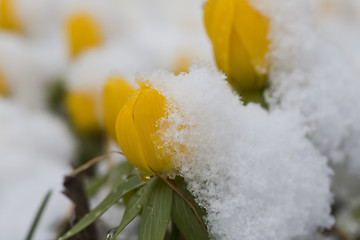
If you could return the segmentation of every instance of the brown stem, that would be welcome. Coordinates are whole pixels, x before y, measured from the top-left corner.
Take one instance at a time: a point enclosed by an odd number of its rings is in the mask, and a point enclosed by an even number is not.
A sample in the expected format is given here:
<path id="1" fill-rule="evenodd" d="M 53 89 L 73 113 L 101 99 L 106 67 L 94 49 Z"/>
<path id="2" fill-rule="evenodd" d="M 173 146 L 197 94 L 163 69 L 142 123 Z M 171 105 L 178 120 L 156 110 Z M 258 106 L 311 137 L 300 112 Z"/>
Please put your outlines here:
<path id="1" fill-rule="evenodd" d="M 105 152 L 110 153 L 111 151 L 110 152 L 111 146 L 111 138 L 108 136 L 107 135 L 105 142 Z M 110 154 L 107 154 L 106 158 L 106 162 L 107 164 L 109 169 L 111 169 L 113 166 L 113 162 L 111 158 Z"/>
<path id="2" fill-rule="evenodd" d="M 75 209 L 75 220 L 71 221 L 70 226 L 74 226 L 78 222 L 88 213 L 89 213 L 90 209 L 87 197 L 84 190 L 83 179 L 81 175 L 76 175 L 69 177 L 65 177 L 63 184 L 65 188 L 63 192 L 74 204 Z M 95 223 L 93 223 L 87 227 L 83 230 L 71 238 L 71 240 L 98 240 L 97 235 L 96 226 L 95 228 Z"/>
<path id="3" fill-rule="evenodd" d="M 79 173 L 89 168 L 93 165 L 95 164 L 104 158 L 105 158 L 111 154 L 113 153 L 117 153 L 123 155 L 123 153 L 118 151 L 112 151 L 103 155 L 96 157 L 85 163 L 71 172 L 70 174 L 66 175 L 66 177 L 70 177 L 74 176 Z"/>
<path id="4" fill-rule="evenodd" d="M 159 177 L 171 188 L 184 200 L 193 211 L 196 217 L 203 229 L 206 234 L 208 234 L 205 225 L 203 223 L 201 218 L 198 213 L 196 209 L 192 204 L 177 188 L 169 181 L 158 173 L 152 169 L 151 169 L 155 174 L 156 175 Z"/>
<path id="5" fill-rule="evenodd" d="M 342 240 L 354 240 L 351 237 L 346 234 L 343 230 L 338 227 L 339 226 L 334 225 L 332 229 L 333 232 Z"/>

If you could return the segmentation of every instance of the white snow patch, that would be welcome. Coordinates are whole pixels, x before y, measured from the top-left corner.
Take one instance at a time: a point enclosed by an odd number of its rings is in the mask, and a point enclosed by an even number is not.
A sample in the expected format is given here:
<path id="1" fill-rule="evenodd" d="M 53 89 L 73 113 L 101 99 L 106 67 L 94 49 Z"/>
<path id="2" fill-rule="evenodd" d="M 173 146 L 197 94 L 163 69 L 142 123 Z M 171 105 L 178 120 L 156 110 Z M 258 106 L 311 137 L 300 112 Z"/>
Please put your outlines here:
<path id="1" fill-rule="evenodd" d="M 297 237 L 305 237 L 316 232 L 317 227 L 329 227 L 333 222 L 330 212 L 331 197 L 329 176 L 331 172 L 324 157 L 316 150 L 306 137 L 307 129 L 301 126 L 301 117 L 296 113 L 277 110 L 269 113 L 256 105 L 243 106 L 236 95 L 232 93 L 223 75 L 216 71 L 205 67 L 191 69 L 189 74 L 175 76 L 166 72 L 158 71 L 145 78 L 169 100 L 170 116 L 163 121 L 171 126 L 164 132 L 159 132 L 165 142 L 161 148 L 170 148 L 169 153 L 176 151 L 174 158 L 181 174 L 189 184 L 189 189 L 197 198 L 197 202 L 207 210 L 207 225 L 212 239 L 234 239 L 255 240 L 265 239 L 288 240 Z"/>
<path id="2" fill-rule="evenodd" d="M 0 162 L 0 225 L 5 226 L 0 232 L 0 239 L 24 238 L 47 191 L 51 189 L 53 193 L 47 206 L 34 236 L 34 239 L 50 239 L 55 237 L 55 232 L 56 222 L 61 220 L 69 207 L 69 202 L 61 193 L 62 180 L 64 175 L 70 171 L 68 164 L 72 157 L 74 152 L 74 142 L 69 132 L 64 124 L 54 117 L 44 113 L 38 113 L 32 112 L 6 100 L 0 99 L 0 150 L 2 159 Z"/>
<path id="3" fill-rule="evenodd" d="M 335 163 L 349 159 L 354 169 L 359 169 L 360 165 L 359 157 L 360 151 L 360 103 L 358 99 L 358 92 L 360 88 L 359 74 L 346 57 L 346 52 L 339 50 L 330 40 L 318 33 L 312 18 L 310 2 L 298 0 L 290 1 L 283 0 L 269 1 L 254 0 L 261 11 L 270 18 L 271 26 L 270 38 L 272 42 L 270 54 L 271 62 L 270 79 L 271 87 L 268 93 L 268 99 L 272 109 L 299 110 L 304 117 L 309 130 L 308 136 L 318 149 Z M 334 32 L 333 34 L 342 35 Z"/>

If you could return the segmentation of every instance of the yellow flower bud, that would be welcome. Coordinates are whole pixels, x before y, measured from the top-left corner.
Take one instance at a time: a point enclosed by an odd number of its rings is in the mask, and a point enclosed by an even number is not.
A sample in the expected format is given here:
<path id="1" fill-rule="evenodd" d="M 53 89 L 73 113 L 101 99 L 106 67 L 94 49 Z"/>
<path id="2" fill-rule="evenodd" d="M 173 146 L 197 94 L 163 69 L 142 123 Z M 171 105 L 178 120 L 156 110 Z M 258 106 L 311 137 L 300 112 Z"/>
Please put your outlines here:
<path id="1" fill-rule="evenodd" d="M 23 27 L 22 27 L 14 5 L 14 1 L 12 0 L 0 0 L 0 28 L 8 30 L 17 32 L 21 32 L 23 31 Z"/>
<path id="2" fill-rule="evenodd" d="M 89 92 L 74 91 L 70 92 L 66 95 L 66 105 L 71 119 L 77 130 L 81 131 L 80 132 L 92 134 L 100 132 L 101 130 L 97 116 L 96 105 L 96 100 L 93 93 Z"/>
<path id="3" fill-rule="evenodd" d="M 240 92 L 256 91 L 260 90 L 265 86 L 269 64 L 264 57 L 268 51 L 269 43 L 267 38 L 268 30 L 268 19 L 262 15 L 248 3 L 248 0 L 210 0 L 205 4 L 204 15 L 204 22 L 208 35 L 212 42 L 214 51 L 215 59 L 219 69 L 223 71 L 227 77 L 231 85 Z"/>
<path id="4" fill-rule="evenodd" d="M 100 28 L 96 20 L 90 14 L 83 12 L 79 12 L 72 15 L 67 19 L 66 26 L 66 32 L 70 50 L 71 57 L 75 58 L 82 52 L 87 49 L 99 46 L 102 44 L 102 36 Z"/>
<path id="5" fill-rule="evenodd" d="M 9 92 L 8 89 L 4 76 L 0 71 L 0 96 L 4 96 L 8 95 Z"/>
<path id="6" fill-rule="evenodd" d="M 167 116 L 166 107 L 166 98 L 150 86 L 146 85 L 143 83 L 139 83 L 140 88 L 134 92 L 126 102 L 119 114 L 116 121 L 116 135 L 118 143 L 124 154 L 130 163 L 134 165 L 144 175 L 152 175 L 154 171 L 161 173 L 166 172 L 173 168 L 169 154 L 157 147 L 162 141 L 158 134 L 156 134 L 161 127 L 160 120 Z"/>
<path id="7" fill-rule="evenodd" d="M 105 130 L 107 134 L 111 137 L 115 139 L 116 137 L 115 130 L 115 126 L 116 118 L 122 107 L 131 94 L 135 91 L 130 84 L 126 80 L 122 78 L 110 77 L 106 82 L 104 87 L 103 94 L 103 117 Z"/>

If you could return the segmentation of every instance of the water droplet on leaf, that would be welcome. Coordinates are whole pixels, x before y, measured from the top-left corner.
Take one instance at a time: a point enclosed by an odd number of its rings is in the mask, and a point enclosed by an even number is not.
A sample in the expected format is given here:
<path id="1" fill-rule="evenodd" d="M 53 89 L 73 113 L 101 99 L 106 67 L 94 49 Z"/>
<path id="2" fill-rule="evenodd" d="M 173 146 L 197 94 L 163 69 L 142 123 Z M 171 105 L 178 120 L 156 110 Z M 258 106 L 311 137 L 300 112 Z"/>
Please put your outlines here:
<path id="1" fill-rule="evenodd" d="M 116 232 L 116 228 L 112 228 L 114 229 L 110 229 L 107 234 L 106 236 L 106 240 L 109 240 L 114 237 L 114 236 Z"/>

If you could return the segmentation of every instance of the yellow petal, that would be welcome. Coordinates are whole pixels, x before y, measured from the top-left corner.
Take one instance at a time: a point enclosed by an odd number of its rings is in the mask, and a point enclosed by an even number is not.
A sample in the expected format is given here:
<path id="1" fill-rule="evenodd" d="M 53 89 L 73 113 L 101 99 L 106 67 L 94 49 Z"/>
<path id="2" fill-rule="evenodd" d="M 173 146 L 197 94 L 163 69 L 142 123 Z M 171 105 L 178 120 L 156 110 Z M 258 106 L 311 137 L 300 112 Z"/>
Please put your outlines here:
<path id="1" fill-rule="evenodd" d="M 72 121 L 76 128 L 80 131 L 84 133 L 88 133 L 92 134 L 100 131 L 100 126 L 96 116 L 96 107 L 94 94 L 90 92 L 69 92 L 66 97 L 66 103 L 69 114 Z"/>
<path id="2" fill-rule="evenodd" d="M 116 118 L 118 114 L 128 98 L 135 91 L 132 87 L 126 80 L 122 78 L 110 77 L 106 82 L 104 87 L 103 98 L 103 112 L 104 126 L 106 131 L 109 136 L 115 139 L 115 126 Z"/>
<path id="3" fill-rule="evenodd" d="M 156 90 L 150 87 L 145 86 L 141 86 L 141 91 L 134 106 L 133 113 L 135 127 L 136 127 L 143 150 L 144 156 L 149 166 L 154 170 L 158 172 L 164 172 L 168 170 L 172 167 L 169 159 L 165 153 L 155 147 L 154 144 L 155 141 L 160 142 L 157 138 L 156 134 L 160 128 L 160 120 L 166 116 L 166 101 L 165 97 Z"/>
<path id="4" fill-rule="evenodd" d="M 22 27 L 17 13 L 14 5 L 14 1 L 12 0 L 0 0 L 0 28 L 17 32 L 21 32 L 23 31 L 23 27 Z"/>
<path id="5" fill-rule="evenodd" d="M 72 15 L 67 19 L 66 24 L 66 32 L 70 49 L 70 53 L 72 57 L 76 57 L 82 52 L 87 49 L 100 46 L 102 43 L 102 36 L 101 32 L 100 27 L 95 19 L 89 14 L 85 12 L 79 12 Z"/>
<path id="6" fill-rule="evenodd" d="M 224 72 L 232 86 L 240 92 L 248 92 L 261 90 L 264 86 L 266 82 L 266 78 L 269 65 L 265 57 L 268 51 L 269 43 L 267 38 L 269 22 L 267 18 L 262 15 L 248 3 L 248 0 L 209 0 L 206 5 L 204 11 L 204 20 L 206 29 L 213 45 L 215 59 L 219 69 Z"/>
<path id="7" fill-rule="evenodd" d="M 248 54 L 255 69 L 259 74 L 259 75 L 267 73 L 269 63 L 266 61 L 265 56 L 269 49 L 269 41 L 267 37 L 269 29 L 269 20 L 259 12 L 251 6 L 249 5 L 248 0 L 236 0 L 235 5 L 235 10 L 236 8 L 234 23 L 235 29 L 237 33 L 240 38 L 242 43 Z"/>
<path id="8" fill-rule="evenodd" d="M 124 105 L 119 114 L 116 121 L 116 135 L 117 141 L 123 153 L 126 157 L 129 162 L 137 168 L 141 172 L 145 175 L 152 175 L 152 171 L 148 166 L 143 153 L 143 149 L 133 120 L 132 109 L 132 105 L 131 101 L 134 99 L 129 99 L 129 101 Z M 137 93 L 131 97 L 137 98 Z"/>
<path id="9" fill-rule="evenodd" d="M 255 70 L 247 50 L 244 47 L 240 38 L 236 32 L 232 30 L 230 41 L 230 45 L 231 53 L 229 56 L 229 73 L 227 73 L 228 80 L 235 89 L 241 89 L 241 91 L 248 91 L 246 90 L 252 91 L 253 89 L 257 89 L 260 84 L 258 79 L 259 79 L 258 75 Z"/>
<path id="10" fill-rule="evenodd" d="M 230 43 L 230 37 L 233 26 L 234 12 L 234 0 L 209 0 L 206 4 L 204 10 L 204 23 L 208 34 L 213 44 L 214 53 L 216 62 L 218 66 L 225 74 L 229 74 L 229 65 Z"/>

